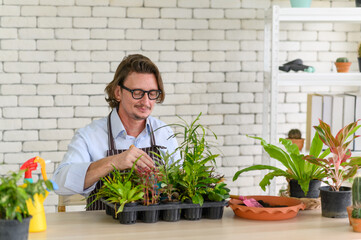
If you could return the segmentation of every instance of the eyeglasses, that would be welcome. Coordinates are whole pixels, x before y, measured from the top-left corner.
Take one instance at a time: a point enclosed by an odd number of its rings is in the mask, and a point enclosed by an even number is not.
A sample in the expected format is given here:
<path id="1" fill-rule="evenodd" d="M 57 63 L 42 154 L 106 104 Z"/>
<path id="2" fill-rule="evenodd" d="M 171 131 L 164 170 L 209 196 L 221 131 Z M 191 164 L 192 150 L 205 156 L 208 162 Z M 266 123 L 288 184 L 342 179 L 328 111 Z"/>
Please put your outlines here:
<path id="1" fill-rule="evenodd" d="M 153 90 L 145 91 L 141 89 L 130 89 L 121 84 L 119 84 L 120 87 L 130 92 L 131 92 L 133 98 L 139 100 L 137 99 L 142 99 L 146 92 L 148 96 L 148 97 L 150 100 L 154 100 L 158 99 L 162 91 L 160 90 Z"/>

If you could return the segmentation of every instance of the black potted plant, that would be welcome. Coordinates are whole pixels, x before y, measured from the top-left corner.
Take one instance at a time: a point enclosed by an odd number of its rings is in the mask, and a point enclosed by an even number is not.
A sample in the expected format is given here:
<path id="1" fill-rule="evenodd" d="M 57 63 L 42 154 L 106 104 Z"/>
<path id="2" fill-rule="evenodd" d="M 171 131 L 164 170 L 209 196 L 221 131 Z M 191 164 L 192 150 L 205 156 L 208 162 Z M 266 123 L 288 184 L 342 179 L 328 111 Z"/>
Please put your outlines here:
<path id="1" fill-rule="evenodd" d="M 349 124 L 340 130 L 335 137 L 332 135 L 330 126 L 319 119 L 320 125 L 314 127 L 323 143 L 328 146 L 331 152 L 331 156 L 327 158 L 311 156 L 312 155 L 305 156 L 304 159 L 315 165 L 319 166 L 322 170 L 323 174 L 325 174 L 326 178 L 323 182 L 329 186 L 324 186 L 320 188 L 322 216 L 333 218 L 340 218 L 347 217 L 347 212 L 346 208 L 351 204 L 351 188 L 349 187 L 342 186 L 342 183 L 346 180 L 354 176 L 361 165 L 361 157 L 351 157 L 351 152 L 348 147 L 357 136 L 353 134 L 361 127 L 357 125 L 357 121 Z M 350 136 L 351 140 L 347 141 Z"/>
<path id="2" fill-rule="evenodd" d="M 286 178 L 289 183 L 291 197 L 304 198 L 319 198 L 319 192 L 318 188 L 321 183 L 319 180 L 324 179 L 325 175 L 320 167 L 303 160 L 304 155 L 300 153 L 298 147 L 289 140 L 281 138 L 279 139 L 286 151 L 279 147 L 268 143 L 263 139 L 259 137 L 248 137 L 261 140 L 261 144 L 270 157 L 280 162 L 286 169 L 281 169 L 277 167 L 268 165 L 256 165 L 244 168 L 236 172 L 233 178 L 233 181 L 237 180 L 240 174 L 250 171 L 259 170 L 270 170 L 269 174 L 266 174 L 259 184 L 262 190 L 266 191 L 266 186 L 270 184 L 270 181 L 275 177 L 281 176 Z M 322 148 L 322 141 L 315 135 L 312 141 L 309 154 L 318 157 L 323 157 L 328 154 L 328 151 L 321 154 Z"/>
<path id="3" fill-rule="evenodd" d="M 21 179 L 24 174 L 25 170 L 21 170 L 18 172 L 12 172 L 7 175 L 0 177 L 0 239 L 13 240 L 26 240 L 28 237 L 29 225 L 31 217 L 27 206 L 27 202 L 30 198 L 34 202 L 34 196 L 37 194 L 45 195 L 46 189 L 53 190 L 53 183 L 49 180 L 39 180 L 35 183 L 28 182 L 20 186 L 16 183 Z"/>
<path id="4" fill-rule="evenodd" d="M 229 195 L 230 189 L 226 187 L 228 186 L 222 181 L 223 179 L 222 177 L 218 183 L 214 183 L 209 185 L 206 190 L 207 193 L 206 198 L 208 201 L 215 202 L 223 202 L 231 196 Z M 203 211 L 203 216 L 204 216 L 209 219 L 218 219 L 222 218 L 224 207 L 221 205 L 217 207 L 211 206 L 213 207 L 205 208 Z"/>
<path id="5" fill-rule="evenodd" d="M 161 161 L 158 165 L 159 172 L 162 176 L 162 182 L 161 182 L 158 190 L 161 194 L 161 203 L 174 206 L 180 204 L 179 197 L 179 190 L 177 189 L 178 181 L 180 170 L 180 164 L 179 166 L 180 159 L 174 162 L 174 153 L 168 153 L 160 152 L 160 154 L 154 153 Z M 167 221 L 174 222 L 180 220 L 180 214 L 181 210 L 178 206 L 173 208 L 170 208 L 163 211 L 161 216 L 163 221 Z"/>
<path id="6" fill-rule="evenodd" d="M 89 203 L 88 206 L 89 206 L 94 202 L 100 199 L 104 200 L 106 204 L 106 210 L 107 214 L 112 215 L 114 219 L 119 219 L 119 222 L 123 224 L 132 224 L 136 223 L 137 217 L 137 211 L 129 211 L 123 212 L 124 207 L 133 207 L 137 205 L 139 200 L 142 200 L 144 194 L 143 190 L 143 186 L 135 183 L 133 177 L 135 162 L 130 171 L 119 171 L 115 167 L 111 175 L 101 178 L 103 185 L 97 193 L 96 192 L 96 197 L 93 202 Z"/>
<path id="7" fill-rule="evenodd" d="M 184 131 L 175 133 L 174 136 L 183 135 L 183 141 L 180 145 L 179 150 L 181 155 L 182 165 L 178 174 L 178 178 L 177 182 L 180 193 L 180 200 L 183 202 L 189 202 L 195 204 L 196 207 L 184 209 L 184 217 L 189 220 L 199 220 L 202 216 L 202 206 L 204 202 L 204 197 L 207 193 L 207 185 L 217 183 L 219 180 L 210 176 L 214 169 L 211 164 L 215 165 L 215 159 L 219 154 L 212 154 L 210 150 L 211 144 L 205 139 L 206 135 L 206 128 L 198 122 L 201 115 L 201 112 L 191 124 L 189 124 L 184 120 L 182 119 L 183 123 L 179 124 L 172 124 L 181 128 Z M 213 132 L 215 138 L 217 138 Z"/>
<path id="8" fill-rule="evenodd" d="M 162 181 L 162 176 L 158 168 L 142 168 L 138 167 L 137 171 L 137 175 L 139 178 L 139 182 L 142 187 L 144 195 L 143 198 L 143 206 L 152 206 L 159 205 L 160 201 L 160 196 L 159 185 Z M 158 209 L 152 208 L 148 208 L 152 210 L 150 210 L 141 212 L 141 218 L 143 222 L 148 223 L 154 223 L 158 221 L 160 212 Z"/>

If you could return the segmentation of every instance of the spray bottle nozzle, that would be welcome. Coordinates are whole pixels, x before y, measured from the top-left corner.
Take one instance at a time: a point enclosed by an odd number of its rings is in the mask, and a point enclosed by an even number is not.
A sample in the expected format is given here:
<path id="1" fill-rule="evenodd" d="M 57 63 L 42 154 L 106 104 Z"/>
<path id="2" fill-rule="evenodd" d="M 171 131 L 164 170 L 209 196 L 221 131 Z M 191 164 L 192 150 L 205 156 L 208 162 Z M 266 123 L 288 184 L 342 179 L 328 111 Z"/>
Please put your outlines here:
<path id="1" fill-rule="evenodd" d="M 26 181 L 33 182 L 32 177 L 32 171 L 37 169 L 37 162 L 35 162 L 36 157 L 35 157 L 26 161 L 20 168 L 22 170 L 26 170 L 25 172 L 25 176 L 24 181 Z"/>

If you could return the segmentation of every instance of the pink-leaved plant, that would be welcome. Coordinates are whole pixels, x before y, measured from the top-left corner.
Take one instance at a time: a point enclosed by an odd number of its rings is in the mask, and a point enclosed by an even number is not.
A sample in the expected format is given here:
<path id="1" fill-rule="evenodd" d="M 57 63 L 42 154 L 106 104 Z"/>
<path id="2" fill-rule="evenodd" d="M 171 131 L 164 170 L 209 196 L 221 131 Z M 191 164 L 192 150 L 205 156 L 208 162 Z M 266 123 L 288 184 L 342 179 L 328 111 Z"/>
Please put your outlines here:
<path id="1" fill-rule="evenodd" d="M 320 122 L 319 126 L 314 126 L 315 130 L 318 132 L 319 136 L 322 141 L 329 149 L 331 156 L 324 159 L 317 158 L 311 155 L 304 156 L 304 159 L 311 163 L 315 164 L 322 167 L 327 179 L 323 182 L 329 185 L 333 191 L 339 191 L 341 186 L 344 181 L 354 176 L 361 165 L 361 157 L 351 157 L 351 152 L 348 147 L 352 142 L 356 138 L 360 136 L 354 134 L 361 126 L 357 126 L 358 121 L 349 124 L 340 130 L 335 137 L 332 135 L 330 126 L 321 120 L 318 121 Z M 346 141 L 350 136 L 352 136 L 351 141 Z"/>
<path id="2" fill-rule="evenodd" d="M 162 181 L 162 176 L 158 168 L 144 168 L 138 167 L 137 169 L 137 173 L 139 177 L 140 181 L 140 183 L 144 186 L 143 190 L 144 194 L 144 205 L 149 206 L 147 205 L 154 204 L 155 204 L 159 202 L 160 195 L 160 191 L 158 191 L 158 183 Z"/>

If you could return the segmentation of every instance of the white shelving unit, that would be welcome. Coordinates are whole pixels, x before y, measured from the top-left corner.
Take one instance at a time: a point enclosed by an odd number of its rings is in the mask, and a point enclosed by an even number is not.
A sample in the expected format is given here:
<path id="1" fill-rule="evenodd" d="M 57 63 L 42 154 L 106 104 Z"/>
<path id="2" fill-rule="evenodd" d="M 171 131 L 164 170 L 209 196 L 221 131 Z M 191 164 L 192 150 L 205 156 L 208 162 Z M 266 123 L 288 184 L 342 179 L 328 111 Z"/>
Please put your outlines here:
<path id="1" fill-rule="evenodd" d="M 264 92 L 263 115 L 263 137 L 273 144 L 277 143 L 277 103 L 278 87 L 283 86 L 361 86 L 361 73 L 293 73 L 283 73 L 278 70 L 279 64 L 278 53 L 279 55 L 279 30 L 281 22 L 334 22 L 361 23 L 361 8 L 281 8 L 278 6 L 274 6 L 266 12 L 265 20 L 264 39 Z M 264 154 L 262 158 L 263 164 L 275 164 L 274 160 L 270 159 Z M 269 194 L 276 194 L 275 184 L 271 184 Z M 270 102 L 267 101 L 269 98 Z"/>

